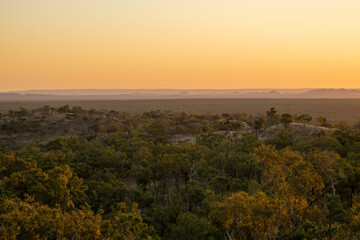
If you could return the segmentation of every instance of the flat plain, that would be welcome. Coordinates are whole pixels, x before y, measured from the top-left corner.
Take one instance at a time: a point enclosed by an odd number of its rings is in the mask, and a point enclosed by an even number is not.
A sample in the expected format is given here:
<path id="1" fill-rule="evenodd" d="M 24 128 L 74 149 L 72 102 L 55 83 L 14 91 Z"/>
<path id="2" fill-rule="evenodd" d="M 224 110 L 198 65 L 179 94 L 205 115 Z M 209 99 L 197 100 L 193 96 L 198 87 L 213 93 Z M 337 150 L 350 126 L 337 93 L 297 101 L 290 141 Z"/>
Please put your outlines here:
<path id="1" fill-rule="evenodd" d="M 66 101 L 0 101 L 0 112 L 4 112 L 10 110 L 16 110 L 22 107 L 30 110 L 47 105 L 53 107 L 59 107 L 67 104 L 70 106 L 79 106 L 86 109 L 124 111 L 136 114 L 140 114 L 147 111 L 160 110 L 183 111 L 190 114 L 216 113 L 220 114 L 225 113 L 247 113 L 255 116 L 263 114 L 272 107 L 276 108 L 280 114 L 284 113 L 297 114 L 309 114 L 315 118 L 318 116 L 325 116 L 330 122 L 335 123 L 343 121 L 353 125 L 360 120 L 360 99 L 167 99 L 155 100 L 78 100 L 74 101 L 70 100 Z"/>

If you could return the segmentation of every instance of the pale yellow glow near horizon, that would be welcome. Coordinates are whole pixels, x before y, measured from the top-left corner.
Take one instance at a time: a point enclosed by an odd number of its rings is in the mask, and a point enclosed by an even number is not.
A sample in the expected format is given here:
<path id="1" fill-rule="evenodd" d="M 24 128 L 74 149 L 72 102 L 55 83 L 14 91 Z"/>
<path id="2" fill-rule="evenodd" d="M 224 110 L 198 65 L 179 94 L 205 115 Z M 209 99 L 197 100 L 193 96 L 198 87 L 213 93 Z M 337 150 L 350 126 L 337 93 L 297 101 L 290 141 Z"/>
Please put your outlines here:
<path id="1" fill-rule="evenodd" d="M 360 88 L 360 1 L 352 0 L 221 0 L 75 0 L 0 0 L 0 91 L 30 89 L 125 88 L 205 88 L 209 89 L 270 88 Z"/>

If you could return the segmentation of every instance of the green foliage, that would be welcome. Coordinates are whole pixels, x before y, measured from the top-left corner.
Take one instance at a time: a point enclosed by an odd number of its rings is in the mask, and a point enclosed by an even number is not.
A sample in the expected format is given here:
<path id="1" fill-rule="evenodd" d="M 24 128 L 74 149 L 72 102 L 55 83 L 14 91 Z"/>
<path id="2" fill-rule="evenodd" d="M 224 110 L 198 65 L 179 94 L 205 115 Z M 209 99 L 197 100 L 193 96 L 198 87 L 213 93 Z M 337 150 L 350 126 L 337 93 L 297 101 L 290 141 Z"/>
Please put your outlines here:
<path id="1" fill-rule="evenodd" d="M 305 114 L 297 117 L 284 113 L 280 116 L 275 108 L 271 108 L 262 116 L 229 113 L 193 115 L 182 112 L 151 111 L 138 115 L 114 111 L 104 112 L 67 106 L 56 108 L 45 106 L 37 111 L 15 111 L 2 115 L 3 123 L 2 133 L 9 142 L 0 147 L 0 239 L 225 239 L 348 239 L 357 239 L 360 228 L 360 132 L 344 124 L 340 124 L 336 130 L 310 126 L 311 117 Z M 40 119 L 38 127 L 45 135 L 64 130 L 49 126 L 47 120 L 54 116 L 60 117 L 59 128 L 73 124 L 81 128 L 80 132 L 76 129 L 65 137 L 52 138 L 20 147 L 11 143 L 12 136 L 29 132 L 35 117 Z M 183 141 L 175 140 L 185 136 L 187 140 Z M 327 121 L 319 118 L 322 126 Z M 292 123 L 293 119 L 303 124 Z"/>

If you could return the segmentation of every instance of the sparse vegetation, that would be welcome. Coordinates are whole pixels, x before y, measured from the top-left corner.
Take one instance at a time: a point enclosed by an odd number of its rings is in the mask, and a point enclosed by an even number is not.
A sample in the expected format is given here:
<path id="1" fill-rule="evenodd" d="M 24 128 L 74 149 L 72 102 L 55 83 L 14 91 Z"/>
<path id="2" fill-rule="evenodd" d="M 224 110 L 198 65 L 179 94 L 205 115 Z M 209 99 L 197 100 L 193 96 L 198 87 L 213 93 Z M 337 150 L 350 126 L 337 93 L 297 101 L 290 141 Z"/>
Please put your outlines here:
<path id="1" fill-rule="evenodd" d="M 349 124 L 354 124 L 359 121 L 360 111 L 360 99 L 179 99 L 153 100 L 122 100 L 70 101 L 24 101 L 10 102 L 0 101 L 0 112 L 5 113 L 11 110 L 17 110 L 21 107 L 32 110 L 42 107 L 44 105 L 50 105 L 57 108 L 68 104 L 72 106 L 79 106 L 85 109 L 94 109 L 98 111 L 123 111 L 135 114 L 140 114 L 158 109 L 162 111 L 170 110 L 177 112 L 185 112 L 189 114 L 204 114 L 209 113 L 216 114 L 231 113 L 229 114 L 242 113 L 247 113 L 255 116 L 262 115 L 272 107 L 275 107 L 280 115 L 286 113 L 299 116 L 305 113 L 313 117 L 313 123 L 316 123 L 316 118 L 320 116 L 325 117 L 329 123 L 334 124 L 343 121 Z"/>

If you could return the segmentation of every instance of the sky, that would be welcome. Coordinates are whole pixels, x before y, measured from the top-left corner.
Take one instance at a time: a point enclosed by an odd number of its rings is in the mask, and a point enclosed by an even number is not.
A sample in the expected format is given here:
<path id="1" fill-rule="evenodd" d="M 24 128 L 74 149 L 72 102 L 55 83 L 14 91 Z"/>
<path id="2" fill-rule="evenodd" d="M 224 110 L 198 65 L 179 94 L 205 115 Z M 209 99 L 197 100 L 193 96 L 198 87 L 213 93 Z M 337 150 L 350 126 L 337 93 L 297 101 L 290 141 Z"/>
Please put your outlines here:
<path id="1" fill-rule="evenodd" d="M 138 89 L 157 89 L 161 88 L 184 89 L 296 88 L 360 88 L 360 1 L 354 0 L 171 0 L 0 0 L 0 91 L 35 89 L 111 89 L 115 88 Z"/>

